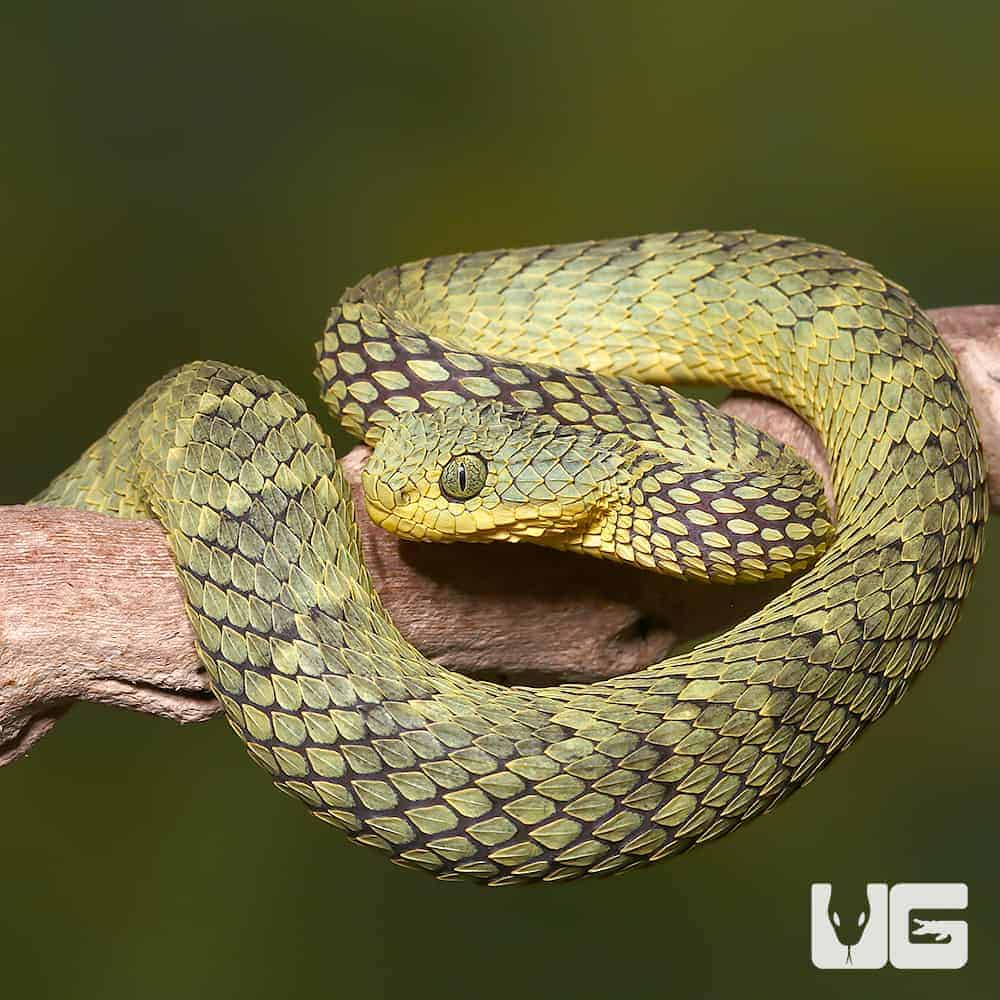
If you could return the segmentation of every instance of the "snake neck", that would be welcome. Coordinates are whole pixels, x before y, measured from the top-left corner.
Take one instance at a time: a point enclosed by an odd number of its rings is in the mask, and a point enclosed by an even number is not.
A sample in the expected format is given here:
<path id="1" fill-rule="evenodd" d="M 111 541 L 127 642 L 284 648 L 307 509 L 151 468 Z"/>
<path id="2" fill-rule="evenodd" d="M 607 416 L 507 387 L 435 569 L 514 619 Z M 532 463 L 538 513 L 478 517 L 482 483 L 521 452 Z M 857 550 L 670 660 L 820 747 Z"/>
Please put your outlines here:
<path id="1" fill-rule="evenodd" d="M 810 471 L 783 455 L 778 462 L 757 462 L 744 470 L 730 465 L 690 467 L 683 456 L 664 457 L 663 449 L 614 443 L 626 453 L 606 485 L 604 497 L 580 531 L 553 534 L 542 541 L 549 546 L 639 567 L 693 581 L 712 583 L 754 582 L 781 578 L 810 566 L 831 541 L 832 529 L 821 481 Z"/>

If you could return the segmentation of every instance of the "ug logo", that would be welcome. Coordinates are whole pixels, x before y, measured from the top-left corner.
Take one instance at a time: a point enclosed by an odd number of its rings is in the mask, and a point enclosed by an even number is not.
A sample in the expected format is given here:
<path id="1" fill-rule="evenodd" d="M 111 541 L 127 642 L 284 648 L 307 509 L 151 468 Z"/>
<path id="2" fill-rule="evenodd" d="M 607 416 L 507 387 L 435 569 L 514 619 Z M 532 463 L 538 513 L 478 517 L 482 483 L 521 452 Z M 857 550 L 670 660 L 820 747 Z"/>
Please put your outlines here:
<path id="1" fill-rule="evenodd" d="M 821 969 L 880 969 L 888 963 L 897 969 L 958 969 L 964 967 L 968 958 L 968 927 L 965 920 L 954 919 L 954 911 L 964 911 L 968 904 L 968 889 L 965 883 L 898 883 L 890 887 L 884 883 L 849 886 L 814 883 L 811 889 L 811 955 L 814 966 Z"/>

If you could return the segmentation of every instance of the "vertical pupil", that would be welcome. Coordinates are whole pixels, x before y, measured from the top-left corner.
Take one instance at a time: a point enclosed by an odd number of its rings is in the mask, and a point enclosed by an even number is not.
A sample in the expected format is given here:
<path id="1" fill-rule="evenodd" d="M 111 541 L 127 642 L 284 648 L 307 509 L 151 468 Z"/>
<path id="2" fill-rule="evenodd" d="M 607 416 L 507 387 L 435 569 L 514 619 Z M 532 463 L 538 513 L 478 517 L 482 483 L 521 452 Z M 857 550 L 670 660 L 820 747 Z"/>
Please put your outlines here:
<path id="1" fill-rule="evenodd" d="M 466 490 L 467 480 L 466 468 L 464 463 L 460 463 L 458 470 L 458 477 L 460 490 L 464 492 Z"/>

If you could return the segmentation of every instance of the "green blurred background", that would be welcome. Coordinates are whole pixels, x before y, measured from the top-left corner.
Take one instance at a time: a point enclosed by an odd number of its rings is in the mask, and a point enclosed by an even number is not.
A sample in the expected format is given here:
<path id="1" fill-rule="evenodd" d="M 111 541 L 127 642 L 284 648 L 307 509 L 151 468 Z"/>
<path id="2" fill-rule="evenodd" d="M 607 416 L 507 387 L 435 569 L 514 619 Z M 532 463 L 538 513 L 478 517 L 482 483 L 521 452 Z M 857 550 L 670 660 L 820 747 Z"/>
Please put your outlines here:
<path id="1" fill-rule="evenodd" d="M 697 227 L 754 227 L 809 236 L 873 261 L 929 306 L 1000 301 L 996 243 L 1000 211 L 1000 8 L 995 2 L 675 3 L 98 3 L 8 5 L 0 38 L 0 298 L 4 309 L 0 503 L 23 501 L 70 461 L 152 381 L 173 365 L 195 358 L 223 359 L 269 373 L 315 402 L 310 345 L 339 291 L 373 268 L 440 252 Z M 1000 590 L 997 526 L 958 631 L 907 699 L 802 793 L 734 836 L 653 868 L 608 880 L 513 891 L 440 884 L 357 848 L 272 790 L 221 721 L 191 729 L 107 709 L 79 707 L 26 759 L 0 773 L 0 995 L 104 998 L 467 997 L 856 996 L 994 996 L 998 959 L 996 596 Z M 809 965 L 808 884 L 827 879 L 969 882 L 970 965 L 959 973 L 819 973 Z"/>

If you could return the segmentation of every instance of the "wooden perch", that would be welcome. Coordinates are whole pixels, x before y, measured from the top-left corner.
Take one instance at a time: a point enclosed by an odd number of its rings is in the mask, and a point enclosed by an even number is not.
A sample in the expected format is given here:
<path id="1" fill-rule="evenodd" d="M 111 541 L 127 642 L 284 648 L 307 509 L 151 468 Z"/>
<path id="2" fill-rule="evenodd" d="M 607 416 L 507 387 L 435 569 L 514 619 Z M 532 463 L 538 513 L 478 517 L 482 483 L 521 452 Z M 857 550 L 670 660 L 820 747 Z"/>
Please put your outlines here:
<path id="1" fill-rule="evenodd" d="M 677 643 L 729 625 L 755 610 L 781 589 L 781 584 L 706 587 L 682 583 L 644 571 L 528 545 L 425 545 L 401 542 L 371 525 L 360 499 L 359 470 L 367 452 L 359 446 L 341 460 L 354 489 L 367 565 L 389 612 L 404 635 L 436 662 L 480 677 L 523 684 L 594 680 L 634 670 L 665 655 Z M 198 662 L 169 548 L 159 525 L 67 510 L 0 507 L 0 766 L 23 754 L 75 700 L 116 705 L 185 722 L 202 721 L 219 710 Z M 990 490 L 994 508 L 1000 507 L 1000 305 L 933 310 L 932 317 L 954 353 L 976 409 L 990 467 Z M 822 447 L 812 429 L 779 403 L 755 397 L 733 396 L 722 408 L 790 444 L 825 476 L 828 471 Z"/>

